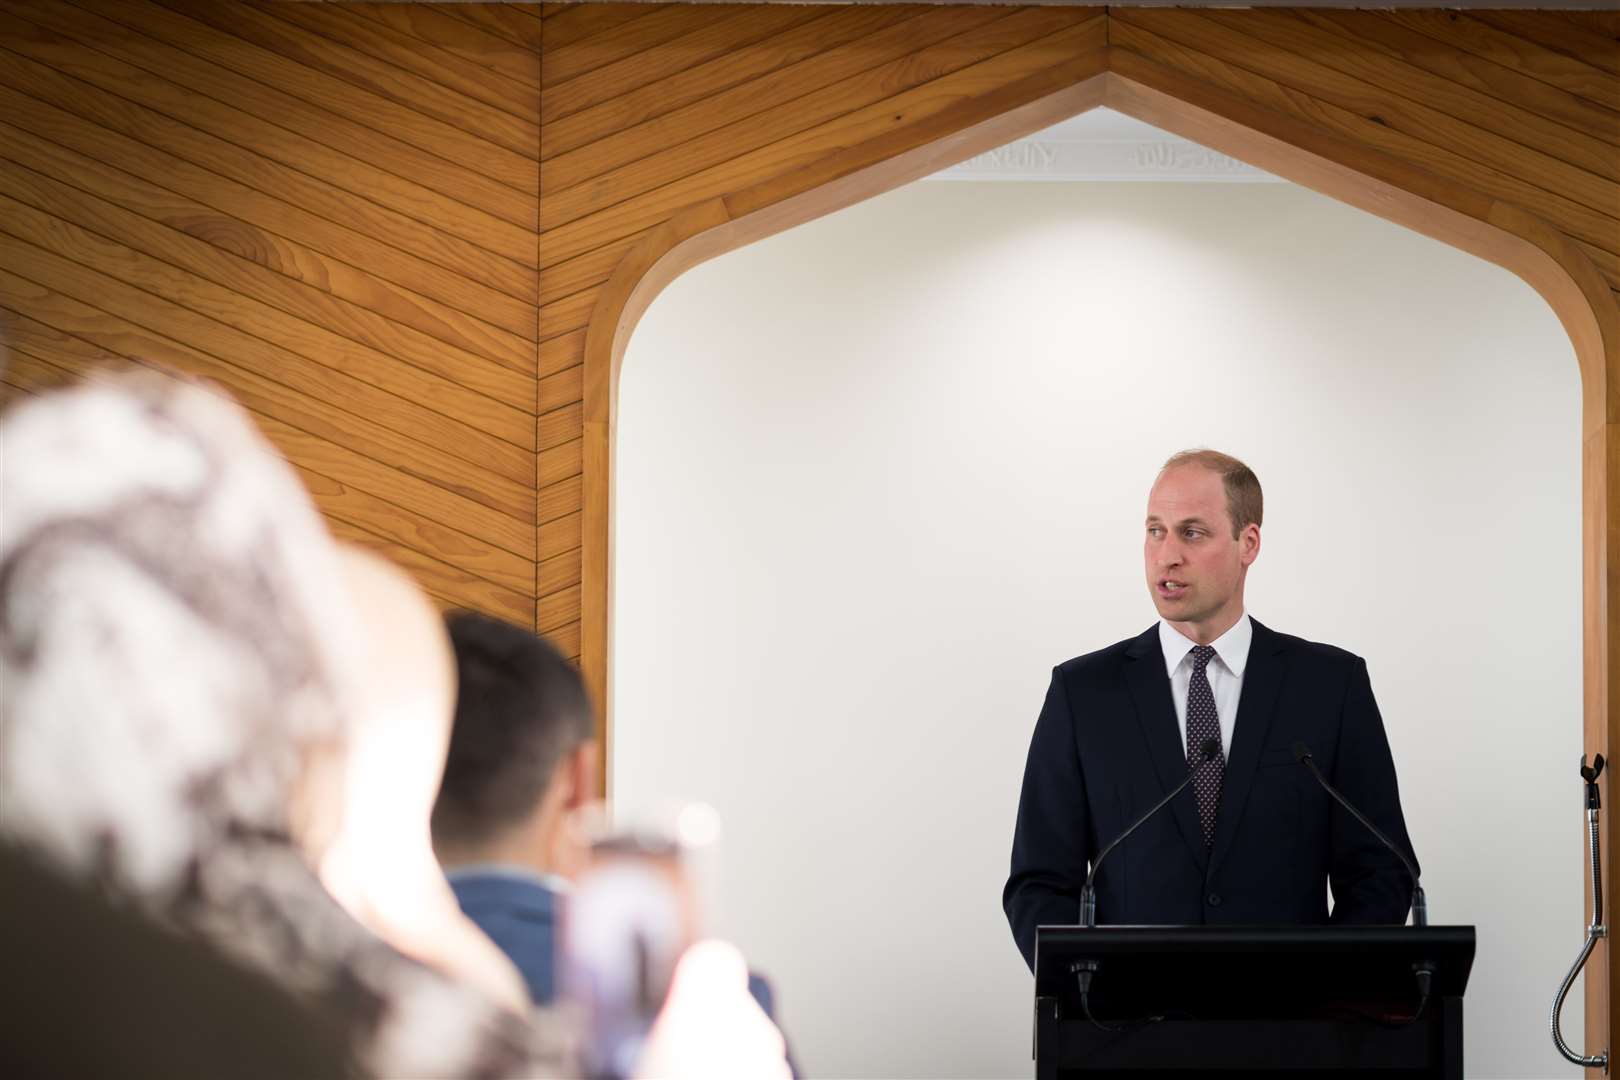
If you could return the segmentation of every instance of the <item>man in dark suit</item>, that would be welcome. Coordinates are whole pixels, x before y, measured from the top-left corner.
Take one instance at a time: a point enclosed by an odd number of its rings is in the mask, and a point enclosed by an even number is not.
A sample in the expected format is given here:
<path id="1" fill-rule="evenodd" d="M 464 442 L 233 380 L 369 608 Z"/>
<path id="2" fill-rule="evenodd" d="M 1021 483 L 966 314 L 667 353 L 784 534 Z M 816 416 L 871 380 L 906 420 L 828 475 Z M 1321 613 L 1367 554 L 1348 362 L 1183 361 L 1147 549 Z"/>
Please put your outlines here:
<path id="1" fill-rule="evenodd" d="M 1306 744 L 1329 780 L 1407 853 L 1412 851 L 1399 800 L 1395 767 L 1363 660 L 1345 651 L 1272 631 L 1246 615 L 1242 598 L 1246 574 L 1260 552 L 1261 488 L 1251 469 L 1215 451 L 1190 451 L 1170 458 L 1150 491 L 1144 545 L 1147 584 L 1162 621 L 1142 634 L 1057 666 L 1030 744 L 1003 902 L 1017 945 L 1032 968 L 1037 926 L 1075 924 L 1087 869 L 1106 844 L 1186 777 L 1211 738 L 1221 747 L 1186 791 L 1109 855 L 1095 878 L 1099 924 L 1400 923 L 1406 920 L 1413 884 L 1398 859 L 1324 793 L 1292 753 L 1295 742 Z"/>
<path id="2" fill-rule="evenodd" d="M 463 912 L 507 954 L 522 973 L 536 1004 L 549 1004 L 556 994 L 556 955 L 560 916 L 574 878 L 582 868 L 584 852 L 564 824 L 569 814 L 596 797 L 597 748 L 589 699 L 578 672 L 550 644 L 527 630 L 476 613 L 458 612 L 446 620 L 458 670 L 457 702 L 445 770 L 432 816 L 433 844 Z M 748 988 L 767 1016 L 774 1016 L 773 992 L 766 979 L 750 972 Z"/>

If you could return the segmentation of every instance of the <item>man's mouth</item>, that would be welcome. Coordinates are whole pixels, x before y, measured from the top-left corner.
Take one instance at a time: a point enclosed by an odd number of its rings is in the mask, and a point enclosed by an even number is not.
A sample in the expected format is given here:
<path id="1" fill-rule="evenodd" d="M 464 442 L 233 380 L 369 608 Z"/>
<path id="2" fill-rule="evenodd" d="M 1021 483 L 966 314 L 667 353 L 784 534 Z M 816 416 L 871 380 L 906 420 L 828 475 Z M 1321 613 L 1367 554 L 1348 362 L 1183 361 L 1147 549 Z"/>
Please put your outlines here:
<path id="1" fill-rule="evenodd" d="M 1158 584 L 1160 591 L 1167 595 L 1176 595 L 1188 587 L 1186 583 L 1170 579 L 1162 579 Z"/>

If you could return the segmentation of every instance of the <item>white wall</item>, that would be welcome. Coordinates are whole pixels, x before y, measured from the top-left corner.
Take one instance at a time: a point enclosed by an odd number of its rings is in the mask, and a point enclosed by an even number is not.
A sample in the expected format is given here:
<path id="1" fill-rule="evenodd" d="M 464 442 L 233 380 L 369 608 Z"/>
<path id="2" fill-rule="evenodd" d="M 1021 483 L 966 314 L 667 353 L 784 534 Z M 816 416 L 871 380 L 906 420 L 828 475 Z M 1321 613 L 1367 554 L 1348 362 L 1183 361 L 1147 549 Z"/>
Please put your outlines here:
<path id="1" fill-rule="evenodd" d="M 1469 1076 L 1566 1076 L 1543 1029 L 1546 1005 L 1581 936 L 1578 377 L 1571 347 L 1544 302 L 1508 272 L 1291 185 L 919 183 L 724 257 L 677 280 L 646 315 L 627 352 L 619 423 L 612 784 L 623 807 L 687 796 L 712 802 L 724 816 L 721 925 L 779 985 L 783 1022 L 812 1076 L 1009 1077 L 1030 1075 L 1030 983 L 999 906 L 1027 741 L 1053 664 L 1142 631 L 1155 619 L 1140 571 L 1140 520 L 1157 463 L 1177 448 L 1211 444 L 1247 459 L 1268 495 L 1263 554 L 1250 577 L 1249 610 L 1269 626 L 1347 647 L 1367 658 L 1395 754 L 1435 922 L 1478 924 L 1480 946 L 1467 1007 Z M 1580 1032 L 1578 990 L 1567 1031 Z"/>

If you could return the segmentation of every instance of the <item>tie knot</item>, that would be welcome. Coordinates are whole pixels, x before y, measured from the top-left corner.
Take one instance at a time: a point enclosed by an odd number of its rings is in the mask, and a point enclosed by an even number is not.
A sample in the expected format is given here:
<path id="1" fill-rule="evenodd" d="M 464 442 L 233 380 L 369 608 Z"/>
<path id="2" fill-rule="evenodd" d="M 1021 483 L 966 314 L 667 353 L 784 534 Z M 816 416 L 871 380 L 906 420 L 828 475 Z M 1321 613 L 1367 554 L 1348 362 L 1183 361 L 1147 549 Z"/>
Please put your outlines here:
<path id="1" fill-rule="evenodd" d="M 1195 670 L 1203 670 L 1216 655 L 1216 651 L 1213 646 L 1205 645 L 1196 645 L 1190 650 Z"/>

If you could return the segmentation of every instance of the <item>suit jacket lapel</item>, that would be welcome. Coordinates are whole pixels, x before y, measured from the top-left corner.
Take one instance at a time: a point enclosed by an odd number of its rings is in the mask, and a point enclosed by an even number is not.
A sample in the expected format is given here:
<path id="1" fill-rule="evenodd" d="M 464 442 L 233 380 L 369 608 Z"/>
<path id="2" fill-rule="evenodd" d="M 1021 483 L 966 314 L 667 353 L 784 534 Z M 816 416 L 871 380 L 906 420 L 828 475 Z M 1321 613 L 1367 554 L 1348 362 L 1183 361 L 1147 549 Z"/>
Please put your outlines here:
<path id="1" fill-rule="evenodd" d="M 1251 619 L 1253 632 L 1233 734 L 1233 745 L 1229 748 L 1210 864 L 1211 873 L 1217 869 L 1233 844 L 1253 782 L 1260 755 L 1274 717 L 1276 702 L 1287 666 L 1286 639 Z"/>
<path id="2" fill-rule="evenodd" d="M 1187 760 L 1164 662 L 1164 656 L 1156 624 L 1127 647 L 1126 679 L 1134 704 L 1138 722 L 1164 794 L 1187 777 Z M 1206 868 L 1208 854 L 1198 821 L 1195 796 L 1189 788 L 1176 798 L 1165 811 L 1172 814 L 1193 858 L 1202 871 Z"/>

